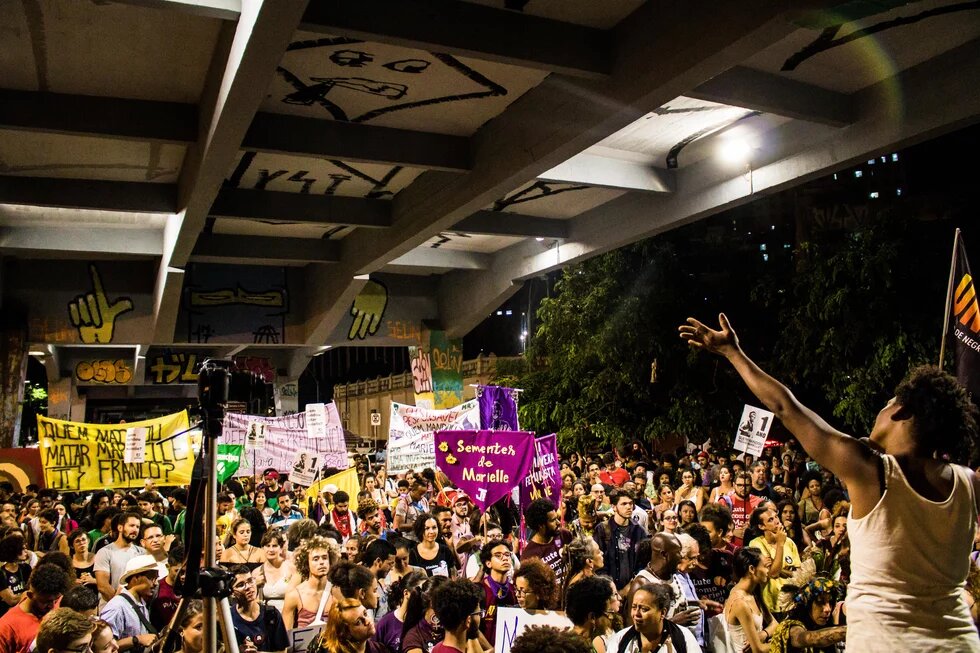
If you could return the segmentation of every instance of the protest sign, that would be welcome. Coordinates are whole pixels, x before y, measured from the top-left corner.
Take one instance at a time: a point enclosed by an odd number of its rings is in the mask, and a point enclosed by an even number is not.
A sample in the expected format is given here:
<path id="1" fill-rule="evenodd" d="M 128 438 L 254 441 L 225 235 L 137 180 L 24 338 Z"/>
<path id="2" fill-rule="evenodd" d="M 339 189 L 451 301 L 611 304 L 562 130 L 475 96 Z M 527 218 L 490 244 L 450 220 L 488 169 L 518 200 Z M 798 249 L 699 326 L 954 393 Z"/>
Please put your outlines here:
<path id="1" fill-rule="evenodd" d="M 313 624 L 304 628 L 294 628 L 288 631 L 289 647 L 291 653 L 306 653 L 313 641 L 319 636 L 325 625 L 323 622 L 317 624 Z"/>
<path id="2" fill-rule="evenodd" d="M 743 409 L 736 434 L 733 448 L 754 456 L 758 456 L 762 453 L 774 416 L 772 412 L 746 404 Z"/>
<path id="3" fill-rule="evenodd" d="M 263 448 L 265 444 L 265 424 L 253 421 L 248 423 L 246 440 L 245 443 L 245 448 L 250 451 Z"/>
<path id="4" fill-rule="evenodd" d="M 527 628 L 533 626 L 550 626 L 563 630 L 572 628 L 572 623 L 562 612 L 542 610 L 526 611 L 518 607 L 498 607 L 495 636 L 495 652 L 500 653 L 509 653 L 515 639 Z"/>
<path id="5" fill-rule="evenodd" d="M 457 487 L 465 492 L 482 511 L 508 494 L 524 479 L 531 467 L 534 448 L 534 436 L 531 432 L 482 430 L 478 431 L 440 431 L 435 433 L 436 465 Z"/>
<path id="6" fill-rule="evenodd" d="M 293 464 L 292 470 L 289 475 L 289 480 L 296 484 L 307 487 L 313 484 L 318 472 L 318 457 L 315 453 L 307 451 L 299 451 Z"/>
<path id="7" fill-rule="evenodd" d="M 480 421 L 482 429 L 519 431 L 517 407 L 518 392 L 511 388 L 492 386 L 477 386 L 476 393 L 480 408 Z"/>
<path id="8" fill-rule="evenodd" d="M 306 404 L 306 424 L 308 437 L 315 438 L 325 438 L 332 434 L 339 433 L 342 440 L 343 436 L 343 425 L 338 411 L 334 402 L 326 403 Z"/>
<path id="9" fill-rule="evenodd" d="M 140 463 L 144 462 L 145 456 L 145 443 L 147 432 L 145 428 L 131 428 L 126 430 L 126 440 L 124 454 L 124 461 L 126 464 L 133 463 Z"/>
<path id="10" fill-rule="evenodd" d="M 243 457 L 240 475 L 253 475 L 271 467 L 282 473 L 291 473 L 299 452 L 306 451 L 318 457 L 318 465 L 346 469 L 349 465 L 347 452 L 342 430 L 327 428 L 326 437 L 308 437 L 306 424 L 306 412 L 278 417 L 268 418 L 228 413 L 224 419 L 221 441 L 226 444 L 245 444 L 251 422 L 263 426 L 264 438 L 263 446 L 249 452 Z"/>
<path id="11" fill-rule="evenodd" d="M 189 484 L 195 458 L 188 441 L 188 417 L 185 410 L 178 413 L 151 420 L 115 425 L 77 423 L 38 416 L 39 442 L 46 486 L 58 490 L 82 491 L 115 488 L 142 488 L 148 479 L 162 486 Z M 126 462 L 127 432 L 145 432 L 142 462 Z"/>
<path id="12" fill-rule="evenodd" d="M 244 447 L 241 445 L 217 444 L 217 478 L 220 483 L 223 483 L 234 475 L 238 470 L 241 464 L 241 460 Z"/>
<path id="13" fill-rule="evenodd" d="M 549 500 L 558 508 L 562 500 L 560 470 L 557 453 L 557 443 L 555 434 L 535 438 L 535 457 L 529 472 L 522 480 L 520 486 L 520 504 L 522 509 L 530 504 L 534 500 L 543 498 Z"/>
<path id="14" fill-rule="evenodd" d="M 360 492 L 360 488 L 358 476 L 355 468 L 351 468 L 320 480 L 310 485 L 306 493 L 307 498 L 315 502 L 318 495 L 322 493 L 327 486 L 332 484 L 336 486 L 338 490 L 345 491 L 349 496 L 349 509 L 356 513 L 358 508 L 357 496 Z"/>
<path id="15" fill-rule="evenodd" d="M 479 416 L 477 400 L 470 400 L 450 409 L 444 410 L 431 409 L 392 402 L 389 423 L 388 462 L 388 473 L 392 475 L 405 473 L 408 469 L 419 470 L 435 466 L 435 453 L 433 439 L 433 432 L 441 430 L 474 430 L 479 428 Z"/>

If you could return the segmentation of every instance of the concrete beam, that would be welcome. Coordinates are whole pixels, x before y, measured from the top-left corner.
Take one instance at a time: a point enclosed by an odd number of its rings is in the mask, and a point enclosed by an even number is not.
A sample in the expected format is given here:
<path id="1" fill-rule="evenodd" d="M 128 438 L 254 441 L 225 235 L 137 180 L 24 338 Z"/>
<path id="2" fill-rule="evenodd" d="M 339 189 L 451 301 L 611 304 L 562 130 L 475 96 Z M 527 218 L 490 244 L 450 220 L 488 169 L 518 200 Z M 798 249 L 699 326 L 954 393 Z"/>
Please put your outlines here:
<path id="1" fill-rule="evenodd" d="M 0 204 L 29 205 L 35 206 L 149 213 L 172 213 L 177 209 L 177 190 L 174 185 L 143 182 L 127 182 L 58 178 L 23 177 L 17 176 L 0 176 Z"/>
<path id="2" fill-rule="evenodd" d="M 357 226 L 364 227 L 386 227 L 391 225 L 391 202 L 384 200 L 258 190 L 226 188 L 220 191 L 209 212 L 210 216 L 231 219 L 256 219 L 269 221 L 300 222 L 312 224 Z"/>
<path id="3" fill-rule="evenodd" d="M 655 0 L 646 3 L 611 31 L 614 52 L 611 78 L 599 81 L 550 76 L 486 125 L 473 137 L 473 173 L 463 176 L 431 171 L 424 173 L 394 198 L 392 227 L 381 234 L 359 230 L 343 239 L 339 278 L 350 278 L 382 269 L 388 262 L 416 248 L 435 235 L 492 204 L 496 200 L 711 77 L 718 74 L 791 33 L 796 27 L 785 18 L 785 4 L 769 0 L 732 3 L 719 0 L 692 4 Z M 332 310 L 338 301 L 334 272 L 321 266 L 311 270 L 306 286 L 309 304 L 305 314 L 322 318 L 307 322 L 307 344 L 322 344 L 343 315 Z"/>
<path id="4" fill-rule="evenodd" d="M 686 95 L 694 98 L 837 127 L 843 127 L 855 121 L 855 108 L 851 96 L 762 71 L 741 66 L 737 66 L 701 84 Z"/>
<path id="5" fill-rule="evenodd" d="M 568 222 L 563 220 L 537 217 L 501 211 L 494 211 L 484 210 L 476 213 L 455 224 L 450 231 L 471 234 L 551 238 L 566 238 L 568 233 Z"/>
<path id="6" fill-rule="evenodd" d="M 87 227 L 82 228 L 48 227 L 0 227 L 0 252 L 44 258 L 97 258 L 104 257 L 108 259 L 151 257 L 160 256 L 162 251 L 162 234 L 160 230 Z"/>
<path id="7" fill-rule="evenodd" d="M 865 161 L 869 156 L 904 148 L 980 121 L 980 94 L 974 93 L 975 80 L 980 78 L 980 62 L 975 55 L 980 42 L 974 41 L 855 94 L 856 121 L 846 128 L 834 129 L 797 120 L 778 127 L 750 173 L 734 173 L 710 157 L 680 171 L 677 181 L 679 191 L 673 195 L 628 194 L 574 218 L 568 240 L 543 251 L 533 243 L 520 243 L 495 255 L 489 270 L 448 273 L 441 280 L 439 296 L 442 321 L 449 335 L 460 338 L 508 298 L 524 280 L 586 259 L 751 201 L 760 195 L 778 192 Z M 895 88 L 902 88 L 904 118 L 896 117 Z"/>
<path id="8" fill-rule="evenodd" d="M 267 264 L 271 261 L 297 263 L 316 263 L 335 262 L 339 260 L 339 242 L 319 239 L 289 238 L 273 238 L 220 234 L 206 234 L 199 238 L 192 255 L 194 261 L 215 262 L 233 264 Z"/>
<path id="9" fill-rule="evenodd" d="M 466 173 L 470 168 L 469 139 L 464 137 L 363 124 L 268 113 L 258 113 L 249 128 L 242 146 L 245 150 L 260 152 L 321 157 L 356 162 L 380 163 Z"/>
<path id="10" fill-rule="evenodd" d="M 480 270 L 488 268 L 491 256 L 485 253 L 426 247 L 422 247 L 405 254 L 391 261 L 388 267 L 411 268 L 424 268 L 435 269 L 442 268 Z"/>
<path id="11" fill-rule="evenodd" d="M 541 180 L 591 185 L 609 188 L 663 193 L 672 192 L 674 187 L 673 171 L 656 167 L 650 162 L 640 161 L 626 155 L 618 156 L 596 153 L 595 149 L 606 149 L 596 147 L 581 153 L 538 176 Z"/>
<path id="12" fill-rule="evenodd" d="M 178 184 L 180 213 L 169 222 L 165 231 L 164 249 L 154 295 L 157 301 L 155 334 L 160 334 L 161 319 L 177 313 L 173 301 L 179 302 L 180 290 L 159 285 L 178 282 L 178 276 L 168 273 L 171 268 L 180 269 L 187 263 L 205 224 L 209 211 L 228 172 L 233 166 L 246 132 L 265 96 L 282 56 L 294 34 L 308 0 L 244 0 L 237 23 L 226 23 L 221 31 L 200 103 L 199 135 L 196 145 L 190 149 L 184 163 Z M 172 330 L 166 338 L 156 342 L 173 342 Z"/>
<path id="13" fill-rule="evenodd" d="M 80 135 L 174 144 L 187 144 L 197 139 L 197 111 L 193 105 L 180 103 L 14 90 L 0 88 L 0 128 L 50 133 Z"/>
<path id="14" fill-rule="evenodd" d="M 115 4 L 123 4 L 179 12 L 193 15 L 232 21 L 237 20 L 241 12 L 243 0 L 111 0 Z"/>
<path id="15" fill-rule="evenodd" d="M 360 0 L 340 3 L 313 2 L 306 11 L 301 27 L 304 31 L 343 36 L 468 57 L 590 78 L 603 77 L 611 71 L 609 35 L 601 30 L 472 3 L 453 0 Z"/>

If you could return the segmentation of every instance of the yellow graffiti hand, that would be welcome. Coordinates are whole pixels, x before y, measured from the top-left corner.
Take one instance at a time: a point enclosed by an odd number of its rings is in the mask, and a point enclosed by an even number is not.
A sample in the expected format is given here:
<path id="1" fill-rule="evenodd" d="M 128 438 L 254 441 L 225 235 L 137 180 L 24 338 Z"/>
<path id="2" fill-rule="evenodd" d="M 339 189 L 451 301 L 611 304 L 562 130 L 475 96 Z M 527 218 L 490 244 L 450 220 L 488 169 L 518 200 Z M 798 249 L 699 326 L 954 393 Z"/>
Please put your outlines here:
<path id="1" fill-rule="evenodd" d="M 355 299 L 350 310 L 350 314 L 353 318 L 348 336 L 348 340 L 359 339 L 363 340 L 369 335 L 374 335 L 379 328 L 387 303 L 388 296 L 386 287 L 374 281 L 368 281 Z"/>
<path id="2" fill-rule="evenodd" d="M 90 271 L 94 288 L 92 293 L 80 295 L 70 302 L 68 307 L 71 324 L 77 328 L 82 342 L 86 344 L 109 344 L 112 340 L 115 321 L 120 314 L 133 310 L 132 301 L 128 298 L 122 298 L 111 304 L 105 294 L 98 271 L 94 265 L 90 265 Z"/>

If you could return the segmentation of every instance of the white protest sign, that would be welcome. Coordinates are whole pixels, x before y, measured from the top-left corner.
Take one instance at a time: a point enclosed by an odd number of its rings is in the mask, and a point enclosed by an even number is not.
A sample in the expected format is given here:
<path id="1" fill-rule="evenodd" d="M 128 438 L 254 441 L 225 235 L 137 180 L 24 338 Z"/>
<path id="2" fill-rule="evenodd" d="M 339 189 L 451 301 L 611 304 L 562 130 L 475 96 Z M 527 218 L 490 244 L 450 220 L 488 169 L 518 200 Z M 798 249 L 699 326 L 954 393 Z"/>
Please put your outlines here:
<path id="1" fill-rule="evenodd" d="M 474 399 L 463 403 L 454 408 L 441 410 L 424 408 L 392 402 L 389 424 L 388 460 L 388 474 L 401 474 L 410 469 L 421 470 L 425 468 L 435 468 L 434 432 L 449 430 L 478 430 L 480 422 L 478 401 Z"/>
<path id="2" fill-rule="evenodd" d="M 306 404 L 306 422 L 307 436 L 311 438 L 325 438 L 327 430 L 327 412 L 325 404 L 320 403 L 316 404 Z"/>
<path id="3" fill-rule="evenodd" d="M 318 457 L 317 464 L 321 467 L 333 467 L 343 470 L 350 466 L 342 428 L 332 428 L 328 417 L 327 437 L 323 438 L 310 438 L 307 433 L 305 412 L 272 418 L 267 418 L 227 413 L 224 420 L 221 442 L 227 444 L 245 444 L 253 421 L 263 427 L 264 445 L 244 455 L 239 474 L 248 475 L 261 472 L 268 467 L 283 473 L 291 473 L 299 452 L 306 451 Z M 328 415 L 337 410 L 331 402 L 328 406 Z"/>
<path id="4" fill-rule="evenodd" d="M 316 479 L 318 467 L 317 468 L 318 457 L 316 453 L 308 451 L 299 451 L 293 464 L 293 468 L 289 475 L 289 479 L 292 483 L 307 487 L 311 486 Z"/>
<path id="5" fill-rule="evenodd" d="M 571 621 L 561 612 L 540 610 L 526 611 L 518 607 L 497 607 L 495 639 L 495 653 L 509 653 L 514 640 L 529 626 L 551 626 L 563 630 L 570 629 L 572 625 Z"/>
<path id="6" fill-rule="evenodd" d="M 774 416 L 772 412 L 746 404 L 743 408 L 743 412 L 739 421 L 733 449 L 758 457 L 763 451 Z"/>
<path id="7" fill-rule="evenodd" d="M 325 624 L 321 623 L 308 626 L 304 628 L 294 628 L 288 632 L 290 650 L 294 653 L 306 653 L 310 645 L 316 638 L 324 628 Z"/>
<path id="8" fill-rule="evenodd" d="M 124 454 L 124 463 L 127 464 L 144 462 L 147 431 L 145 427 L 130 428 L 126 430 L 126 436 Z"/>
<path id="9" fill-rule="evenodd" d="M 263 448 L 265 443 L 265 424 L 253 421 L 248 423 L 248 427 L 245 445 L 246 445 L 246 450 L 251 451 Z"/>

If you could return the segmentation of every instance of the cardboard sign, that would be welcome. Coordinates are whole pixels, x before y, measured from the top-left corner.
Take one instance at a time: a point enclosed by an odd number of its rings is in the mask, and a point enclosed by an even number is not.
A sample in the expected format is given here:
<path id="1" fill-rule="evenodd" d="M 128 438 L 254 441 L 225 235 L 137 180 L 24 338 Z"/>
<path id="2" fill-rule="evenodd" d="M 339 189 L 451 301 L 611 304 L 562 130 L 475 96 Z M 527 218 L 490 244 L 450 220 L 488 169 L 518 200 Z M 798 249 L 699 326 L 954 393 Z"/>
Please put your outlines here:
<path id="1" fill-rule="evenodd" d="M 763 451 L 774 416 L 772 412 L 746 404 L 738 424 L 733 449 L 758 457 Z"/>
<path id="2" fill-rule="evenodd" d="M 498 607 L 495 636 L 495 653 L 509 653 L 515 639 L 527 628 L 531 626 L 550 626 L 565 630 L 570 629 L 573 625 L 563 612 L 540 610 L 526 611 L 518 607 Z"/>
<path id="3" fill-rule="evenodd" d="M 151 420 L 115 425 L 78 423 L 38 416 L 39 442 L 46 486 L 55 490 L 76 491 L 100 490 L 108 487 L 119 488 L 143 488 L 148 479 L 161 486 L 183 485 L 190 482 L 195 457 L 189 442 L 189 424 L 186 410 L 178 413 Z M 127 441 L 136 437 L 135 433 L 143 434 L 141 463 L 132 456 L 140 448 L 134 443 L 129 455 L 131 462 L 127 462 Z"/>

